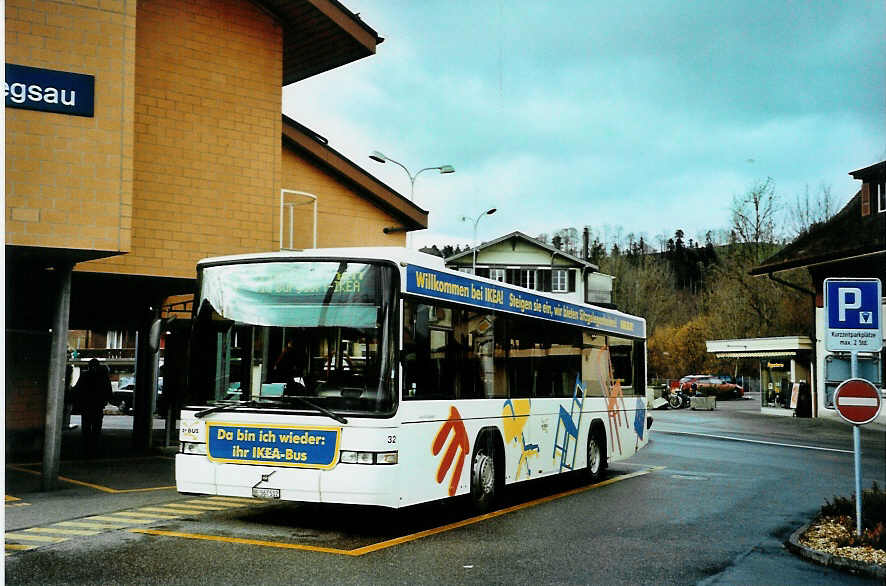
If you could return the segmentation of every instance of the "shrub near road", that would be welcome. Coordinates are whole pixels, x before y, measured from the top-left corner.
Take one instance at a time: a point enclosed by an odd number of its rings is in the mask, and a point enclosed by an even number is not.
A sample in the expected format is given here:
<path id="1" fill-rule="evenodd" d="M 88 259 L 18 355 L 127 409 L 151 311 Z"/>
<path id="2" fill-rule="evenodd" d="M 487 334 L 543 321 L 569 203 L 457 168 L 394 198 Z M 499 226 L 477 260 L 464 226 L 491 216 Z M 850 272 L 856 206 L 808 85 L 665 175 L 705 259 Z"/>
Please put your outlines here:
<path id="1" fill-rule="evenodd" d="M 836 497 L 825 504 L 806 532 L 800 539 L 802 544 L 813 549 L 864 562 L 886 565 L 886 493 L 874 482 L 872 489 L 862 491 L 862 535 L 856 535 L 855 498 Z"/>

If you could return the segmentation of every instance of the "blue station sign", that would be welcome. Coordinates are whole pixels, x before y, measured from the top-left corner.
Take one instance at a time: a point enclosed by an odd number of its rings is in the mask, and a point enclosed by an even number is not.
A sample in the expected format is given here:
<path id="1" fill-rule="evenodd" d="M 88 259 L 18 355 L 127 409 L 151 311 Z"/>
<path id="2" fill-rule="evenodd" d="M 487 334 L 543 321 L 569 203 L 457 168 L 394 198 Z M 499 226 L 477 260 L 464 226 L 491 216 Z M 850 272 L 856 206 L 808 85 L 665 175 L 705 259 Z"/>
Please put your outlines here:
<path id="1" fill-rule="evenodd" d="M 576 325 L 634 338 L 645 338 L 645 320 L 617 312 L 578 305 L 495 284 L 475 280 L 431 269 L 409 265 L 406 272 L 406 291 L 443 300 L 464 303 L 489 309 L 536 317 L 562 323 Z"/>
<path id="2" fill-rule="evenodd" d="M 6 63 L 5 68 L 4 95 L 6 107 L 34 110 L 88 117 L 94 117 L 94 93 L 95 77 L 90 75 L 38 68 Z"/>
<path id="3" fill-rule="evenodd" d="M 244 464 L 256 464 L 307 468 L 330 469 L 337 463 L 339 451 L 340 428 L 307 426 L 274 426 L 255 424 L 236 424 L 217 422 L 207 422 L 207 434 L 208 456 L 211 461 Z"/>
<path id="4" fill-rule="evenodd" d="M 858 352 L 877 352 L 882 349 L 883 336 L 881 314 L 882 292 L 880 279 L 829 278 L 824 281 L 825 295 L 825 312 L 827 321 L 826 340 L 826 350 L 831 351 Z"/>

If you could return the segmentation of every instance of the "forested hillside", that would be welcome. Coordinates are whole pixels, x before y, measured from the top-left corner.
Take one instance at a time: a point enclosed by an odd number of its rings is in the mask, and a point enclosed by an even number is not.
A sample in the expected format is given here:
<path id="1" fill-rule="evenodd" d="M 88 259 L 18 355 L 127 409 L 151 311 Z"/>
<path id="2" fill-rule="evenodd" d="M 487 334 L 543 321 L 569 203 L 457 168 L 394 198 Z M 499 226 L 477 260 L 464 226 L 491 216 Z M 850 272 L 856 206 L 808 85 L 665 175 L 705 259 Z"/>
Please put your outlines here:
<path id="1" fill-rule="evenodd" d="M 756 372 L 756 363 L 718 360 L 706 351 L 705 340 L 793 335 L 814 335 L 812 283 L 807 270 L 800 269 L 777 274 L 776 278 L 790 285 L 764 277 L 750 277 L 748 271 L 814 224 L 826 220 L 836 212 L 829 189 L 821 187 L 817 195 L 811 196 L 808 190 L 786 206 L 776 194 L 772 181 L 767 179 L 754 185 L 744 194 L 733 197 L 730 227 L 708 230 L 703 242 L 686 236 L 683 230 L 677 228 L 672 236 L 657 235 L 651 245 L 646 235 L 624 234 L 619 228 L 569 227 L 535 237 L 571 254 L 581 257 L 582 233 L 586 228 L 590 234 L 588 256 L 605 273 L 615 276 L 613 300 L 622 311 L 644 317 L 648 321 L 648 378 L 676 378 L 689 373 L 728 372 L 750 368 L 749 375 Z M 440 248 L 445 257 L 457 251 L 450 246 Z"/>

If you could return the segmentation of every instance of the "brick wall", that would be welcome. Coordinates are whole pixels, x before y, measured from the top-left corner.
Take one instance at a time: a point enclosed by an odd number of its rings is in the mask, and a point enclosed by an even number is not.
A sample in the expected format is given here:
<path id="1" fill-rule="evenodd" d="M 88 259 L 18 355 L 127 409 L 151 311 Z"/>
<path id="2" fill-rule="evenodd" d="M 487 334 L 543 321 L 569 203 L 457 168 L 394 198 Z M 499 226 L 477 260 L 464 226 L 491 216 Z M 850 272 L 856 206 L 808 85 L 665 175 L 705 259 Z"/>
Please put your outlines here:
<path id="1" fill-rule="evenodd" d="M 67 2 L 32 0 L 7 0 L 5 9 L 6 25 L 6 63 L 95 75 L 95 116 L 91 118 L 10 108 L 6 108 L 6 244 L 83 249 L 115 252 L 128 250 L 131 244 L 132 186 L 132 111 L 135 47 L 135 1 Z"/>
<path id="2" fill-rule="evenodd" d="M 134 173 L 131 252 L 127 255 L 79 264 L 77 270 L 183 277 L 193 277 L 195 264 L 201 257 L 272 249 L 278 210 L 280 173 L 282 29 L 270 16 L 248 1 L 200 0 L 184 3 L 177 0 L 147 0 L 138 3 L 137 15 L 134 126 Z"/>
<path id="3" fill-rule="evenodd" d="M 46 365 L 49 359 L 51 338 L 48 332 L 26 331 L 12 331 L 6 330 L 6 362 L 8 366 L 5 372 L 5 432 L 7 453 L 20 453 L 38 449 L 42 443 L 42 429 L 44 424 L 48 375 Z"/>
<path id="4" fill-rule="evenodd" d="M 353 187 L 309 160 L 296 154 L 290 148 L 283 146 L 283 188 L 308 192 L 318 196 L 318 247 L 363 246 L 403 246 L 405 242 L 405 232 L 383 234 L 383 228 L 402 225 L 400 221 L 367 199 L 356 195 Z M 308 248 L 312 246 L 312 207 L 306 204 L 295 208 L 293 248 Z M 288 244 L 288 216 L 284 221 L 284 242 Z M 274 238 L 279 237 L 279 226 Z"/>

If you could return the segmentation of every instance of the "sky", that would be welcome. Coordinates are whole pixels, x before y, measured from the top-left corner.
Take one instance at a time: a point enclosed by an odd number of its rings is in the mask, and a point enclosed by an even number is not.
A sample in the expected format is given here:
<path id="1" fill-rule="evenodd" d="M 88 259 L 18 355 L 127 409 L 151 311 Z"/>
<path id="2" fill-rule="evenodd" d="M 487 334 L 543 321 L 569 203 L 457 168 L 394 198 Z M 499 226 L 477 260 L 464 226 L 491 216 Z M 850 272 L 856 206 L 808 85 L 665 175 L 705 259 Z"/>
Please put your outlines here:
<path id="1" fill-rule="evenodd" d="M 794 1 L 617 2 L 590 0 L 341 0 L 384 39 L 374 55 L 283 88 L 283 112 L 328 139 L 331 146 L 400 193 L 410 197 L 410 179 L 401 167 L 372 161 L 367 155 L 376 149 L 415 172 L 426 167 L 453 164 L 454 175 L 425 170 L 415 181 L 414 202 L 429 213 L 429 229 L 413 233 L 413 246 L 473 243 L 475 219 L 494 206 L 497 213 L 483 216 L 476 225 L 478 243 L 518 230 L 533 236 L 586 225 L 601 237 L 632 233 L 654 242 L 657 235 L 672 235 L 676 229 L 702 239 L 706 230 L 729 229 L 732 198 L 770 177 L 780 198 L 789 203 L 808 188 L 814 196 L 824 184 L 840 208 L 861 186 L 847 174 L 886 158 L 886 4 L 882 0 Z"/>

